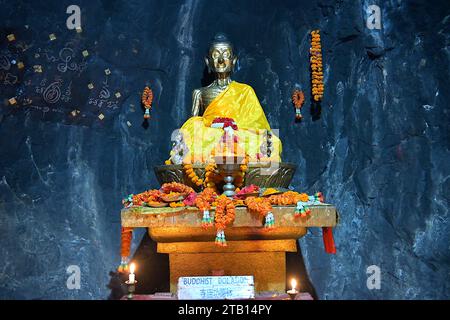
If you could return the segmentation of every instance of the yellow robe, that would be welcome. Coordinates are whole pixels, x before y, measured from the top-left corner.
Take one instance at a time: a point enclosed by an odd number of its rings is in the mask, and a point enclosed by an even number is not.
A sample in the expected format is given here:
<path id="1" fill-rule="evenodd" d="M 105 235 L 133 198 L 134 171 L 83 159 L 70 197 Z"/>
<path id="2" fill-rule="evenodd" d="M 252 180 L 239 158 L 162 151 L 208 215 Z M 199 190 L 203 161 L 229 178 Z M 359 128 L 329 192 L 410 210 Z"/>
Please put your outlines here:
<path id="1" fill-rule="evenodd" d="M 249 156 L 251 161 L 256 159 L 256 154 L 261 153 L 261 144 L 264 140 L 262 133 L 271 129 L 263 110 L 255 93 L 251 86 L 232 81 L 229 86 L 208 105 L 202 117 L 192 117 L 185 122 L 181 128 L 184 140 L 189 149 L 189 153 L 185 158 L 185 162 L 206 162 L 211 158 L 211 154 L 213 150 L 219 143 L 225 131 L 219 128 L 210 128 L 214 119 L 220 117 L 233 118 L 239 129 L 233 133 L 238 137 L 238 148 L 245 151 Z M 280 161 L 281 148 L 281 142 L 277 136 L 272 135 L 272 144 L 274 148 L 269 161 Z"/>

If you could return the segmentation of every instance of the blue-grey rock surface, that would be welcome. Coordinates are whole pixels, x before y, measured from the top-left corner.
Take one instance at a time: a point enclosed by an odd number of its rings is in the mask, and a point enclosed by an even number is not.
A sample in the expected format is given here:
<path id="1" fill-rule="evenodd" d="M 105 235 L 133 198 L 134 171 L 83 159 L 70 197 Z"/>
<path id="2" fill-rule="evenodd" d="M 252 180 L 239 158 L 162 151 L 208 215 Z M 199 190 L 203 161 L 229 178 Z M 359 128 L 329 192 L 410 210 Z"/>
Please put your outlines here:
<path id="1" fill-rule="evenodd" d="M 234 43 L 240 58 L 234 78 L 254 88 L 273 128 L 279 128 L 284 145 L 283 160 L 300 164 L 293 185 L 296 189 L 310 193 L 322 190 L 328 203 L 335 204 L 340 213 L 340 226 L 334 230 L 337 254 L 329 255 L 324 252 L 320 229 L 312 229 L 300 242 L 309 277 L 320 299 L 450 299 L 450 227 L 449 212 L 450 190 L 450 62 L 450 7 L 447 1 L 274 1 L 260 0 L 238 1 L 134 1 L 100 0 L 80 1 L 82 33 L 66 27 L 68 1 L 1 1 L 0 5 L 0 231 L 0 299 L 106 299 L 109 294 L 109 273 L 119 264 L 120 218 L 121 200 L 125 195 L 158 186 L 151 168 L 167 159 L 171 143 L 169 135 L 189 117 L 192 90 L 203 85 L 205 74 L 203 59 L 209 41 L 216 32 L 225 31 Z M 290 96 L 294 87 L 310 92 L 309 56 L 309 31 L 320 28 L 322 36 L 325 91 L 320 117 L 313 117 L 309 98 L 303 107 L 304 121 L 295 124 Z M 148 83 L 156 95 L 148 128 L 143 125 L 139 93 Z M 81 272 L 81 289 L 69 290 L 66 285 L 69 265 L 78 265 Z M 374 4 L 381 8 L 381 30 L 367 28 L 368 7 Z M 381 289 L 369 290 L 367 267 L 377 265 L 381 271 Z M 15 34 L 15 41 L 7 41 L 8 34 Z M 7 100 L 13 97 L 18 101 L 12 106 Z"/>

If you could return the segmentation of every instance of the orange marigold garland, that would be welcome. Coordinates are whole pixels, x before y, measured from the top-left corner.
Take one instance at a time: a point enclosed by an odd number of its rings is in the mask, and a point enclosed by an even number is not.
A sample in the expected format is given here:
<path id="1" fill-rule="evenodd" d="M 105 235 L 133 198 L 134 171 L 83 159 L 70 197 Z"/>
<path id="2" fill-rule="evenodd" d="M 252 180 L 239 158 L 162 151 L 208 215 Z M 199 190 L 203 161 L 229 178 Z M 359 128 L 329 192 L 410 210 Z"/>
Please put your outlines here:
<path id="1" fill-rule="evenodd" d="M 269 202 L 273 205 L 277 205 L 281 206 L 292 205 L 296 204 L 300 201 L 305 202 L 309 201 L 309 196 L 305 193 L 300 193 L 292 191 L 288 191 L 281 194 L 279 194 L 273 195 L 268 198 Z"/>
<path id="2" fill-rule="evenodd" d="M 186 205 L 181 201 L 178 202 L 170 202 L 169 205 L 171 208 L 185 207 Z"/>
<path id="3" fill-rule="evenodd" d="M 303 91 L 297 89 L 293 91 L 292 97 L 292 101 L 295 107 L 296 115 L 296 120 L 301 120 L 302 118 L 301 109 L 305 99 Z"/>
<path id="4" fill-rule="evenodd" d="M 122 200 L 122 202 L 125 208 L 128 208 L 134 206 L 144 206 L 148 204 L 146 203 L 153 202 L 159 202 L 161 201 L 160 197 L 162 193 L 158 190 L 149 190 L 136 195 L 130 194 L 127 198 Z"/>
<path id="5" fill-rule="evenodd" d="M 240 166 L 240 171 L 235 179 L 234 184 L 239 188 L 243 186 L 243 183 L 245 175 L 248 170 L 248 166 L 249 160 L 250 158 L 248 154 L 246 154 Z"/>
<path id="6" fill-rule="evenodd" d="M 311 78 L 312 98 L 316 102 L 322 101 L 324 89 L 323 78 L 323 71 L 322 54 L 321 47 L 320 30 L 312 30 L 311 33 L 310 63 L 312 80 Z"/>
<path id="7" fill-rule="evenodd" d="M 215 224 L 217 232 L 215 241 L 216 245 L 223 246 L 227 246 L 226 241 L 225 235 L 224 231 L 226 227 L 234 221 L 235 217 L 235 206 L 233 200 L 224 195 L 220 195 L 216 200 L 215 220 Z"/>
<path id="8" fill-rule="evenodd" d="M 144 89 L 141 99 L 142 104 L 144 105 L 145 111 L 144 115 L 144 119 L 150 119 L 150 110 L 152 106 L 153 97 L 153 93 L 151 89 L 147 86 Z"/>
<path id="9" fill-rule="evenodd" d="M 184 163 L 183 166 L 185 173 L 191 180 L 193 183 L 199 187 L 202 186 L 203 182 L 203 179 L 200 179 L 195 172 L 193 168 L 193 165 L 189 163 Z"/>
<path id="10" fill-rule="evenodd" d="M 118 272 L 121 273 L 126 272 L 128 269 L 128 261 L 130 253 L 132 237 L 132 234 L 133 228 L 122 227 L 121 230 L 121 263 L 119 267 L 118 268 Z"/>
<path id="11" fill-rule="evenodd" d="M 213 188 L 206 188 L 196 197 L 194 203 L 197 208 L 203 212 L 202 225 L 203 228 L 207 228 L 211 226 L 212 226 L 212 220 L 210 216 L 211 205 L 216 198 L 217 194 Z"/>
<path id="12" fill-rule="evenodd" d="M 265 222 L 264 227 L 267 228 L 273 228 L 274 226 L 274 217 L 272 211 L 272 206 L 268 198 L 260 197 L 247 197 L 244 202 L 247 206 L 248 210 L 251 212 L 257 213 L 259 216 L 264 218 Z"/>
<path id="13" fill-rule="evenodd" d="M 176 182 L 172 182 L 170 183 L 166 183 L 162 185 L 160 189 L 163 193 L 167 193 L 167 194 L 171 192 L 179 193 L 187 195 L 195 191 L 190 187 L 184 184 Z"/>
<path id="14" fill-rule="evenodd" d="M 217 167 L 215 163 L 213 162 L 209 162 L 205 168 L 205 175 L 204 186 L 208 188 L 212 188 L 214 189 L 216 188 L 215 183 L 213 180 L 213 178 L 216 173 L 216 169 Z"/>

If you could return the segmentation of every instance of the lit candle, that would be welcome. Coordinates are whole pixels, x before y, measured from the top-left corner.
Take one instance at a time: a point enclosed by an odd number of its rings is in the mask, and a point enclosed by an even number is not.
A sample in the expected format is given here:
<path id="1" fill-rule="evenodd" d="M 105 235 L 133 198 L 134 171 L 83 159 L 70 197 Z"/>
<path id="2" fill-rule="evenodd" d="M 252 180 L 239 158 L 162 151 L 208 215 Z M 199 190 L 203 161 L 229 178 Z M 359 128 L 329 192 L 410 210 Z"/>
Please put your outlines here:
<path id="1" fill-rule="evenodd" d="M 296 291 L 297 281 L 294 279 L 292 279 L 291 282 L 292 290 L 290 290 L 294 293 L 298 292 Z"/>
<path id="2" fill-rule="evenodd" d="M 128 280 L 130 284 L 134 284 L 135 282 L 135 273 L 134 275 L 135 267 L 135 263 L 131 263 L 130 267 L 129 280 Z"/>
<path id="3" fill-rule="evenodd" d="M 298 282 L 294 279 L 292 279 L 291 282 L 292 289 L 287 291 L 288 294 L 291 295 L 291 298 L 295 296 L 298 292 L 296 289 L 297 283 Z"/>

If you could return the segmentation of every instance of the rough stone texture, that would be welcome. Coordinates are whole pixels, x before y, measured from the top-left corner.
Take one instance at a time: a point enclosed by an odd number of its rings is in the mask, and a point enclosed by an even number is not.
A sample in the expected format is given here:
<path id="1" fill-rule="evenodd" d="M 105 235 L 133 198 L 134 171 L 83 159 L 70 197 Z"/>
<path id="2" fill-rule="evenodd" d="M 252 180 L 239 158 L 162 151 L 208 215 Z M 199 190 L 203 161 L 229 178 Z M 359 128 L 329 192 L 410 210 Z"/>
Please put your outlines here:
<path id="1" fill-rule="evenodd" d="M 450 256 L 449 209 L 450 193 L 449 32 L 450 18 L 448 1 L 223 1 L 132 1 L 93 0 L 78 2 L 82 10 L 82 34 L 66 29 L 67 3 L 60 1 L 0 1 L 0 95 L 3 100 L 16 96 L 17 106 L 9 106 L 5 100 L 0 109 L 0 254 L 3 263 L 0 269 L 0 298 L 57 299 L 85 298 L 99 299 L 108 297 L 108 273 L 119 263 L 120 199 L 126 194 L 143 190 L 157 184 L 151 167 L 166 160 L 170 145 L 170 133 L 189 116 L 191 90 L 207 83 L 202 58 L 209 40 L 216 31 L 225 31 L 235 43 L 240 58 L 235 79 L 253 85 L 273 128 L 279 128 L 284 145 L 284 160 L 300 164 L 293 186 L 307 192 L 322 191 L 341 213 L 341 226 L 334 231 L 338 254 L 333 257 L 324 253 L 320 230 L 313 231 L 300 242 L 309 275 L 320 299 L 422 299 L 450 298 Z M 322 30 L 325 73 L 325 94 L 320 118 L 311 116 L 309 100 L 304 107 L 304 122 L 295 125 L 290 95 L 295 86 L 309 92 L 308 51 L 308 32 L 315 27 Z M 138 93 L 147 82 L 155 91 L 155 103 L 148 129 L 143 126 Z M 365 27 L 366 9 L 371 4 L 381 5 L 383 30 L 370 30 Z M 81 290 L 68 290 L 66 269 L 71 263 L 81 267 Z M 380 266 L 382 274 L 381 290 L 368 290 L 366 268 L 371 265 Z M 26 68 L 18 70 L 11 60 L 23 61 Z M 43 73 L 33 73 L 33 64 L 43 67 Z M 8 42 L 5 35 L 16 34 L 16 42 Z M 103 122 L 96 117 L 101 112 L 106 116 Z M 87 89 L 88 82 L 94 83 L 94 90 Z M 84 49 L 89 51 L 89 57 L 81 56 Z M 107 67 L 112 73 L 108 76 L 103 72 Z M 58 38 L 49 41 L 51 32 Z"/>

